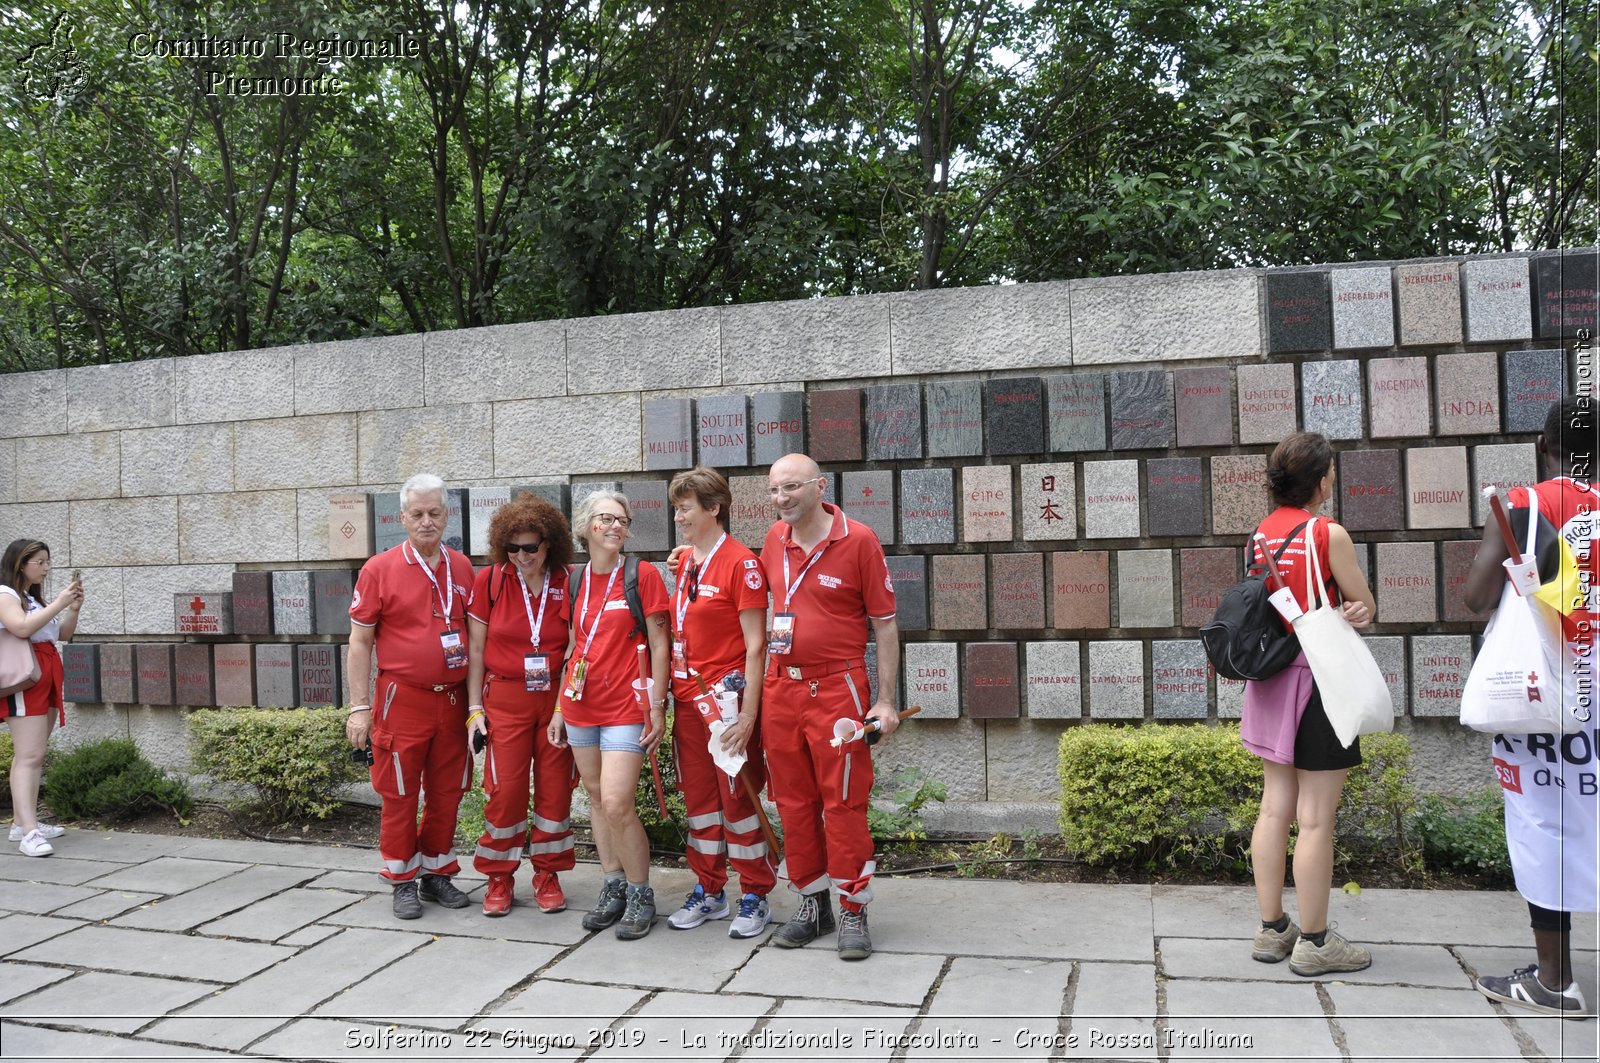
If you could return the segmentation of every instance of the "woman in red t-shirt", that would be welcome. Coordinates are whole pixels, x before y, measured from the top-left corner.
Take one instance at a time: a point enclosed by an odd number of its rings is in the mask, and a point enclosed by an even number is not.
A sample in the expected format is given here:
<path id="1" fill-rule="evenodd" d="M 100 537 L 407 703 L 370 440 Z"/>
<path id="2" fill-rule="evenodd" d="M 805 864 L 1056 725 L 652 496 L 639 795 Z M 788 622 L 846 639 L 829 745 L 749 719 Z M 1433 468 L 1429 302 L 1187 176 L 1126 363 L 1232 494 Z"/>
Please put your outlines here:
<path id="1" fill-rule="evenodd" d="M 513 877 L 525 845 L 535 873 L 531 884 L 539 907 L 548 914 L 564 910 L 566 901 L 557 874 L 575 866 L 570 811 L 576 776 L 571 750 L 550 743 L 547 729 L 554 715 L 564 655 L 569 639 L 568 567 L 573 555 L 570 529 L 559 509 L 528 491 L 496 510 L 489 525 L 489 565 L 478 571 L 467 607 L 470 652 L 468 668 L 469 735 L 486 735 L 483 783 L 487 797 L 484 832 L 475 850 L 474 867 L 489 878 L 482 909 L 486 916 L 506 916 L 513 900 Z M 530 765 L 534 800 L 531 832 L 529 828 Z"/>
<path id="2" fill-rule="evenodd" d="M 618 939 L 629 940 L 646 936 L 655 919 L 654 895 L 649 885 L 649 842 L 637 813 L 635 793 L 644 758 L 663 740 L 670 646 L 667 622 L 669 605 L 664 581 L 653 564 L 639 563 L 637 585 L 646 631 L 638 631 L 626 594 L 626 566 L 622 551 L 632 522 L 630 504 L 620 492 L 600 489 L 586 498 L 574 516 L 574 534 L 584 541 L 591 560 L 572 577 L 571 635 L 558 703 L 547 733 L 552 744 L 570 746 L 590 803 L 592 831 L 604 875 L 598 902 L 582 923 L 594 931 L 615 924 Z M 639 678 L 639 649 L 649 646 L 650 704 L 643 705 L 633 683 Z"/>
<path id="3" fill-rule="evenodd" d="M 1289 959 L 1292 972 L 1306 976 L 1365 969 L 1371 963 L 1370 953 L 1327 928 L 1332 873 L 1334 820 L 1349 768 L 1361 762 L 1359 739 L 1348 749 L 1339 742 L 1326 715 L 1304 655 L 1273 679 L 1247 682 L 1241 731 L 1245 746 L 1263 760 L 1265 783 L 1260 812 L 1252 836 L 1252 864 L 1262 924 L 1253 939 L 1252 958 L 1266 963 Z M 1259 526 L 1268 553 L 1291 541 L 1276 563 L 1302 610 L 1311 606 L 1306 587 L 1307 534 L 1295 528 L 1312 520 L 1334 493 L 1333 453 L 1327 440 L 1319 433 L 1295 433 L 1277 445 L 1268 463 L 1268 490 L 1276 507 Z M 1319 516 L 1312 527 L 1309 544 L 1328 579 L 1327 598 L 1341 604 L 1346 619 L 1356 628 L 1368 627 L 1375 615 L 1374 597 L 1358 565 L 1352 541 L 1343 526 Z M 1303 930 L 1290 921 L 1282 906 L 1289 831 L 1296 819 L 1299 825 L 1292 867 Z M 1248 556 L 1259 562 L 1259 551 L 1253 544 Z"/>

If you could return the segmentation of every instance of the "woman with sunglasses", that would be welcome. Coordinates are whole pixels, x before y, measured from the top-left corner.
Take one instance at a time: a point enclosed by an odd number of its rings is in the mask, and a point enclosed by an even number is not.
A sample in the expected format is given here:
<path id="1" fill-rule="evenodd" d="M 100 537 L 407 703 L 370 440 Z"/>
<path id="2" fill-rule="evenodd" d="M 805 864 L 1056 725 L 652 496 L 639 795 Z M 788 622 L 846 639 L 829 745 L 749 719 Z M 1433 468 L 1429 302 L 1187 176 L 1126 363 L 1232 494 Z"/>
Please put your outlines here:
<path id="1" fill-rule="evenodd" d="M 574 573 L 570 609 L 572 620 L 566 668 L 548 738 L 555 747 L 570 746 L 590 803 L 592 831 L 603 874 L 599 900 L 583 921 L 585 929 L 598 930 L 615 924 L 618 939 L 640 939 L 650 931 L 657 912 L 649 882 L 649 845 L 636 805 L 636 788 L 645 757 L 661 742 L 665 731 L 664 707 L 669 649 L 667 618 L 669 603 L 663 578 L 652 564 L 638 565 L 637 591 L 644 630 L 640 630 L 626 594 L 626 566 L 622 551 L 632 522 L 629 500 L 619 492 L 601 489 L 584 499 L 574 517 L 574 535 L 586 545 L 590 560 Z M 651 686 L 648 705 L 634 685 L 640 674 L 639 650 L 647 645 Z"/>
<path id="2" fill-rule="evenodd" d="M 539 908 L 548 914 L 564 910 L 566 902 L 558 875 L 576 863 L 569 815 L 576 775 L 571 751 L 550 742 L 548 730 L 556 710 L 557 686 L 569 637 L 570 605 L 567 568 L 573 553 L 568 524 L 556 506 L 525 491 L 493 514 L 489 530 L 489 565 L 478 572 L 467 608 L 470 654 L 468 666 L 469 741 L 484 748 L 485 830 L 475 850 L 474 867 L 489 879 L 482 911 L 488 917 L 506 916 L 513 903 L 513 878 L 525 845 L 533 868 L 532 889 Z M 532 830 L 529 826 L 530 764 L 533 784 Z"/>

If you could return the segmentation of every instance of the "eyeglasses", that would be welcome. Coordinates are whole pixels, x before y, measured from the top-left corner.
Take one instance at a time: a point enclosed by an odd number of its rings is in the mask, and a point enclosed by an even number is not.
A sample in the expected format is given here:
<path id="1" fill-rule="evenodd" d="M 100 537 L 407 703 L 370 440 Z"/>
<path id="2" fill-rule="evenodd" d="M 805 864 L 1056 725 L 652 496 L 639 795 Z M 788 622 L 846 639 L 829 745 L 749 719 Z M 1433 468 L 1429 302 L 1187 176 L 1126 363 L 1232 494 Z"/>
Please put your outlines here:
<path id="1" fill-rule="evenodd" d="M 537 552 L 544 545 L 543 541 L 532 543 L 508 543 L 505 548 L 508 555 L 523 552 L 532 554 Z"/>
<path id="2" fill-rule="evenodd" d="M 775 487 L 770 487 L 768 491 L 769 497 L 777 497 L 781 494 L 786 495 L 791 495 L 799 491 L 804 487 L 811 484 L 820 482 L 821 476 L 814 478 L 781 484 Z"/>
<path id="3" fill-rule="evenodd" d="M 608 513 L 599 513 L 595 518 L 602 526 L 607 528 L 618 525 L 625 529 L 631 526 L 632 519 L 626 516 Z"/>

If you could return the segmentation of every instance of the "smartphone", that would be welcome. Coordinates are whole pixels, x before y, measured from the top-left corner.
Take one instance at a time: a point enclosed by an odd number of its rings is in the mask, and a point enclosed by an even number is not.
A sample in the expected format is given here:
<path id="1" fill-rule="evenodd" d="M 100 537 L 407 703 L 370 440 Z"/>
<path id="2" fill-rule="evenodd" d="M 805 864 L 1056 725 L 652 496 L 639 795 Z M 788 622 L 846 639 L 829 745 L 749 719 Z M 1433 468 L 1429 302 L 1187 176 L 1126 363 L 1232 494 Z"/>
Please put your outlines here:
<path id="1" fill-rule="evenodd" d="M 82 578 L 82 573 L 81 569 L 73 569 L 71 575 L 71 582 L 81 584 Z"/>

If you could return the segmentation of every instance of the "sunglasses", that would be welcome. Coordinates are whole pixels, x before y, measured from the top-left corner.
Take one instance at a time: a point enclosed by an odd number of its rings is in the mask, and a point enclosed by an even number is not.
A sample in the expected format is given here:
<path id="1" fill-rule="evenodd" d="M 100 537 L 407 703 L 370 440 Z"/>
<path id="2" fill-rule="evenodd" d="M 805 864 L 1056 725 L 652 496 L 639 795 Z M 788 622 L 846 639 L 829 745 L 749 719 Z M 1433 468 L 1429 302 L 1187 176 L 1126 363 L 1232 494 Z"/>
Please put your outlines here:
<path id="1" fill-rule="evenodd" d="M 537 552 L 544 545 L 543 541 L 532 543 L 525 543 L 521 544 L 515 543 L 508 543 L 505 548 L 508 555 L 524 552 L 531 554 Z"/>
<path id="2" fill-rule="evenodd" d="M 691 566 L 686 576 L 687 584 L 686 590 L 688 601 L 692 603 L 697 601 L 700 584 L 700 571 L 699 566 Z"/>

